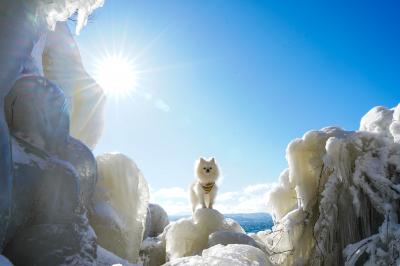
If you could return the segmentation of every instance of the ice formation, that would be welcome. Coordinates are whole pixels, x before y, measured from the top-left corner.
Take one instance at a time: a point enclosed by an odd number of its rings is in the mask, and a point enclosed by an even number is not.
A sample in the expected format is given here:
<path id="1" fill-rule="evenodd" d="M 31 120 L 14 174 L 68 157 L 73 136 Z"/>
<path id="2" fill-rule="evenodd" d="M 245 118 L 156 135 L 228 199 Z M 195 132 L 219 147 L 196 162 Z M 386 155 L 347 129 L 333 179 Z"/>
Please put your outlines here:
<path id="1" fill-rule="evenodd" d="M 40 17 L 44 17 L 46 21 L 49 28 L 54 30 L 57 22 L 66 20 L 70 17 L 77 11 L 77 17 L 76 34 L 79 34 L 80 30 L 86 25 L 88 17 L 93 11 L 95 9 L 102 6 L 104 4 L 104 0 L 34 0 L 36 6 L 37 4 L 37 15 Z"/>
<path id="2" fill-rule="evenodd" d="M 166 250 L 165 235 L 160 235 L 157 237 L 149 237 L 144 240 L 141 245 L 140 252 L 140 259 L 144 266 L 156 266 L 163 265 L 166 261 Z"/>
<path id="3" fill-rule="evenodd" d="M 227 245 L 232 243 L 239 244 L 253 245 L 259 248 L 263 247 L 263 243 L 258 243 L 246 235 L 242 227 L 234 220 L 227 218 L 225 219 L 223 215 L 216 210 L 205 208 L 196 210 L 192 217 L 187 218 L 183 218 L 177 221 L 172 222 L 164 229 L 163 233 L 155 237 L 149 237 L 144 240 L 141 247 L 141 257 L 144 265 L 149 266 L 161 265 L 167 261 L 173 260 L 184 257 L 198 255 L 211 246 L 221 244 Z"/>
<path id="4" fill-rule="evenodd" d="M 104 97 L 102 90 L 87 74 L 83 67 L 78 49 L 65 23 L 54 24 L 66 19 L 77 10 L 77 32 L 81 29 L 91 11 L 103 4 L 101 0 L 23 1 L 6 0 L 0 2 L 0 28 L 4 38 L 0 38 L 0 132 L 1 159 L 0 164 L 0 254 L 0 265 L 11 265 L 10 261 L 17 265 L 110 265 L 116 263 L 129 264 L 122 259 L 98 245 L 92 225 L 96 227 L 101 240 L 106 239 L 102 233 L 114 230 L 118 232 L 107 241 L 124 244 L 127 255 L 132 261 L 136 259 L 142 238 L 148 198 L 147 184 L 133 163 L 122 155 L 106 155 L 99 158 L 100 180 L 98 184 L 97 162 L 89 148 L 80 141 L 71 137 L 71 133 L 93 148 L 101 134 Z M 103 222 L 110 226 L 109 230 L 101 228 Z M 55 31 L 50 33 L 45 24 Z M 88 212 L 93 220 L 88 219 Z"/>
<path id="5" fill-rule="evenodd" d="M 217 245 L 210 248 L 202 251 L 201 256 L 198 255 L 194 256 L 184 257 L 175 259 L 165 264 L 165 266 L 196 266 L 201 265 L 236 266 L 250 266 L 248 265 L 266 266 L 271 265 L 266 254 L 259 249 L 249 245 L 233 244 L 224 246 L 222 245 Z"/>
<path id="6" fill-rule="evenodd" d="M 66 23 L 58 23 L 54 30 L 47 34 L 42 52 L 37 60 L 43 62 L 43 74 L 50 80 L 62 87 L 66 96 L 69 101 L 70 115 L 70 131 L 72 136 L 80 140 L 93 150 L 102 135 L 104 119 L 105 96 L 101 87 L 88 75 L 83 66 L 79 50 L 77 45 Z"/>
<path id="7" fill-rule="evenodd" d="M 233 244 L 239 244 L 250 245 L 255 247 L 260 248 L 260 247 L 255 240 L 246 234 L 244 233 L 235 232 L 223 231 L 218 231 L 209 235 L 208 240 L 208 247 L 211 247 L 220 244 L 224 245 Z"/>
<path id="8" fill-rule="evenodd" d="M 96 157 L 98 168 L 98 181 L 96 185 L 94 196 L 94 209 L 91 215 L 90 220 L 98 238 L 97 241 L 100 245 L 121 257 L 131 262 L 138 262 L 139 250 L 143 237 L 145 226 L 149 194 L 148 185 L 136 165 L 131 159 L 124 155 L 119 153 L 108 153 Z"/>
<path id="9" fill-rule="evenodd" d="M 146 227 L 144 235 L 144 238 L 151 237 L 156 237 L 161 234 L 164 230 L 164 229 L 169 223 L 169 219 L 168 215 L 164 209 L 159 205 L 150 203 L 148 207 L 147 215 L 146 220 Z"/>
<path id="10" fill-rule="evenodd" d="M 95 237 L 86 217 L 85 212 L 85 206 L 90 200 L 96 178 L 95 162 L 92 154 L 84 145 L 70 137 L 68 127 L 69 123 L 67 111 L 65 107 L 66 100 L 61 89 L 54 84 L 41 77 L 31 76 L 26 76 L 16 82 L 5 100 L 5 111 L 12 138 L 13 164 L 13 180 L 11 217 L 5 240 L 4 254 L 14 263 L 18 265 L 43 265 L 69 263 L 78 260 L 83 264 L 93 262 L 95 255 Z M 77 161 L 76 152 L 80 155 Z"/>
<path id="11" fill-rule="evenodd" d="M 10 218 L 12 200 L 11 196 L 13 180 L 12 171 L 11 140 L 8 133 L 9 131 L 4 112 L 4 99 L 16 81 L 22 77 L 31 75 L 43 77 L 42 68 L 42 54 L 45 46 L 47 30 L 46 25 L 46 19 L 49 23 L 49 26 L 54 27 L 57 20 L 66 20 L 71 13 L 75 12 L 74 8 L 80 9 L 79 21 L 77 29 L 79 30 L 85 22 L 85 18 L 91 10 L 101 5 L 101 1 L 74 1 L 35 0 L 31 1 L 9 0 L 0 1 L 0 26 L 2 36 L 7 36 L 0 39 L 0 59 L 1 63 L 0 70 L 0 131 L 3 132 L 0 137 L 1 156 L 0 165 L 0 250 L 2 250 L 6 232 Z M 80 114 L 84 112 L 89 113 L 90 108 L 86 107 Z M 65 75 L 66 71 L 61 71 L 61 75 Z M 92 132 L 97 132 L 91 127 Z M 82 78 L 78 76 L 75 80 Z M 85 101 L 89 98 L 86 96 Z M 58 42 L 62 42 L 61 38 Z M 75 125 L 74 121 L 71 125 Z"/>
<path id="12" fill-rule="evenodd" d="M 237 232 L 241 233 L 243 229 L 238 229 L 237 226 L 225 221 L 224 216 L 216 210 L 204 208 L 204 209 L 197 209 L 191 218 L 181 219 L 169 225 L 166 229 L 165 237 L 166 241 L 166 246 L 167 260 L 175 259 L 176 258 L 198 254 L 204 249 L 208 247 L 208 239 L 210 234 L 219 231 Z"/>
<path id="13" fill-rule="evenodd" d="M 0 256 L 0 266 L 12 266 L 12 263 L 5 257 L 1 255 Z"/>
<path id="14" fill-rule="evenodd" d="M 352 265 L 356 264 L 379 265 L 396 265 L 400 263 L 400 246 L 398 221 L 400 190 L 400 148 L 398 130 L 400 106 L 393 109 L 375 107 L 361 119 L 360 131 L 350 132 L 332 127 L 306 133 L 303 138 L 292 141 L 287 150 L 288 169 L 281 174 L 281 184 L 274 189 L 269 197 L 269 207 L 275 219 L 275 224 L 272 231 L 260 232 L 253 237 L 264 243 L 273 263 L 281 265 L 303 264 L 310 265 Z"/>
<path id="15" fill-rule="evenodd" d="M 138 264 L 132 264 L 130 263 L 126 260 L 122 259 L 111 252 L 107 250 L 100 246 L 98 246 L 97 249 L 97 253 L 96 266 L 107 266 L 113 265 L 133 266 Z"/>

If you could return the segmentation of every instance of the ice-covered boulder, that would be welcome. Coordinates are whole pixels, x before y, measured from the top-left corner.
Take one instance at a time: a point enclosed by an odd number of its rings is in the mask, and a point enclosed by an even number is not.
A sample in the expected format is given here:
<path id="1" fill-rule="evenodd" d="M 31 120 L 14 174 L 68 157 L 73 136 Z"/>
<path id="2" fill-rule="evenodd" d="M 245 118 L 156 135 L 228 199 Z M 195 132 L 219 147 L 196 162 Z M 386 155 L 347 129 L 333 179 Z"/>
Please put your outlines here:
<path id="1" fill-rule="evenodd" d="M 259 247 L 256 241 L 252 238 L 246 234 L 242 233 L 225 231 L 218 231 L 209 235 L 208 243 L 208 247 L 211 247 L 220 244 L 224 245 L 233 244 L 237 244 L 250 245 L 255 247 Z"/>
<path id="2" fill-rule="evenodd" d="M 107 266 L 114 265 L 133 266 L 138 264 L 133 264 L 129 263 L 127 260 L 122 259 L 111 252 L 98 245 L 97 249 L 97 253 L 96 266 Z"/>
<path id="3" fill-rule="evenodd" d="M 156 266 L 163 265 L 166 261 L 166 253 L 165 240 L 163 235 L 161 235 L 157 237 L 149 237 L 144 240 L 141 245 L 140 254 L 140 259 L 142 262 L 144 266 Z"/>
<path id="4" fill-rule="evenodd" d="M 243 232 L 241 227 L 229 220 L 225 220 L 223 215 L 216 210 L 212 209 L 204 208 L 202 209 L 197 209 L 193 215 L 193 217 L 188 218 L 184 218 L 170 224 L 165 230 L 167 260 L 175 259 L 176 258 L 198 254 L 200 254 L 202 250 L 208 247 L 208 238 L 210 234 L 219 231 Z"/>
<path id="5" fill-rule="evenodd" d="M 2 35 L 7 37 L 0 39 L 0 129 L 2 133 L 0 137 L 1 154 L 0 167 L 0 252 L 11 253 L 10 260 L 18 259 L 19 264 L 32 265 L 45 265 L 71 262 L 73 260 L 79 264 L 90 263 L 95 255 L 94 238 L 86 219 L 84 207 L 80 203 L 82 199 L 86 207 L 91 195 L 89 187 L 94 185 L 96 173 L 90 170 L 95 169 L 94 158 L 84 145 L 72 139 L 68 134 L 69 120 L 65 99 L 59 87 L 42 77 L 41 69 L 41 58 L 47 30 L 45 26 L 47 21 L 49 27 L 53 27 L 57 21 L 65 20 L 78 9 L 78 31 L 84 24 L 90 12 L 101 5 L 102 1 L 95 0 L 67 1 L 44 1 L 40 0 L 24 1 L 5 0 L 0 2 L 0 27 Z M 83 260 L 75 261 L 78 252 Z M 40 58 L 40 64 L 36 63 L 34 57 Z M 42 256 L 34 256 L 39 251 Z M 62 72 L 66 77 L 70 73 Z"/>
<path id="6" fill-rule="evenodd" d="M 268 207 L 269 211 L 273 216 L 273 221 L 278 221 L 286 214 L 290 211 L 297 207 L 297 203 L 295 187 L 290 183 L 289 176 L 289 170 L 287 169 L 280 174 L 279 180 L 279 184 L 274 187 L 268 194 L 267 200 L 269 203 Z"/>
<path id="7" fill-rule="evenodd" d="M 400 147 L 398 140 L 399 106 L 393 109 L 375 107 L 362 118 L 359 131 L 351 132 L 332 127 L 308 132 L 300 139 L 296 139 L 289 144 L 286 155 L 290 167 L 281 174 L 280 185 L 273 190 L 268 199 L 269 208 L 275 220 L 275 224 L 271 231 L 253 235 L 254 239 L 263 241 L 273 263 L 283 265 L 290 265 L 302 263 L 308 265 L 341 265 L 346 262 L 350 265 L 367 262 L 374 264 L 378 262 L 386 264 L 397 263 L 400 246 L 397 239 L 399 225 L 397 217 L 400 194 Z"/>
<path id="8" fill-rule="evenodd" d="M 55 30 L 47 33 L 43 54 L 40 54 L 40 59 L 43 63 L 43 71 L 46 78 L 61 86 L 69 102 L 70 120 L 70 134 L 84 143 L 93 150 L 102 135 L 104 120 L 105 96 L 102 89 L 86 71 L 83 65 L 78 47 L 68 27 L 67 23 L 57 23 Z"/>
<path id="9" fill-rule="evenodd" d="M 5 257 L 1 255 L 0 256 L 0 266 L 13 266 L 13 264 Z"/>
<path id="10" fill-rule="evenodd" d="M 362 117 L 359 130 L 364 131 L 373 132 L 392 139 L 399 144 L 400 140 L 400 104 L 395 107 L 390 109 L 382 106 L 378 106 L 373 108 L 366 114 Z"/>
<path id="11" fill-rule="evenodd" d="M 31 2 L 37 7 L 36 14 L 39 18 L 44 18 L 47 24 L 50 29 L 54 29 L 57 22 L 66 20 L 76 12 L 77 12 L 77 18 L 76 33 L 79 34 L 80 30 L 87 24 L 87 20 L 89 16 L 93 11 L 95 9 L 102 6 L 104 4 L 104 0 L 39 0 L 35 0 Z"/>
<path id="12" fill-rule="evenodd" d="M 60 88 L 42 77 L 32 76 L 26 76 L 17 81 L 5 100 L 5 113 L 12 137 L 13 165 L 13 202 L 10 222 L 7 232 L 4 254 L 14 263 L 18 265 L 44 265 L 76 262 L 81 264 L 93 262 L 95 255 L 95 235 L 88 224 L 84 207 L 80 202 L 85 202 L 89 181 L 93 187 L 96 174 L 93 156 L 84 145 L 76 142 L 69 136 L 69 124 L 68 113 L 65 108 L 66 100 Z M 77 153 L 72 156 L 80 156 L 79 162 L 68 155 L 72 153 Z M 93 164 L 86 169 L 80 164 L 87 162 Z"/>
<path id="13" fill-rule="evenodd" d="M 225 246 L 221 245 L 217 245 L 207 249 L 203 250 L 201 256 L 198 255 L 180 258 L 177 258 L 165 264 L 165 266 L 190 266 L 207 265 L 230 266 L 234 265 L 237 266 L 247 266 L 252 265 L 265 266 L 272 265 L 269 261 L 267 255 L 259 249 L 249 245 L 232 244 Z"/>
<path id="14" fill-rule="evenodd" d="M 148 207 L 148 210 L 146 220 L 146 229 L 144 234 L 144 238 L 149 237 L 155 237 L 159 235 L 163 232 L 165 227 L 169 224 L 169 219 L 168 215 L 164 209 L 159 205 L 150 203 Z"/>
<path id="15" fill-rule="evenodd" d="M 90 221 L 97 235 L 99 244 L 119 256 L 131 262 L 137 262 L 139 254 L 139 250 L 143 237 L 145 226 L 149 194 L 148 186 L 146 181 L 134 162 L 125 155 L 118 153 L 107 153 L 97 157 L 98 171 L 98 180 L 94 195 L 94 207 L 90 217 Z"/>

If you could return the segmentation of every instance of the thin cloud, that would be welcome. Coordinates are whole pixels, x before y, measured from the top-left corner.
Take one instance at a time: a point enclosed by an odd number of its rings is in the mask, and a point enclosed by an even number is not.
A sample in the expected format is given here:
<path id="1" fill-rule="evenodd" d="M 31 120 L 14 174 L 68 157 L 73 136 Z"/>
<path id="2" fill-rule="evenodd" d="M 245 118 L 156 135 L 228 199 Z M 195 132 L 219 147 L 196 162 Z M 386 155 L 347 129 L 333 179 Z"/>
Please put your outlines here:
<path id="1" fill-rule="evenodd" d="M 222 213 L 244 213 L 265 212 L 267 211 L 266 200 L 267 194 L 276 183 L 264 183 L 262 184 L 258 184 L 250 185 L 239 191 L 232 191 L 220 193 L 217 196 L 215 208 Z M 187 214 L 191 212 L 191 208 L 189 200 L 189 191 L 180 187 L 173 187 L 169 188 L 162 188 L 158 190 L 153 190 L 151 193 L 151 201 L 161 205 L 166 210 L 169 215 L 182 214 Z"/>
<path id="2" fill-rule="evenodd" d="M 155 107 L 159 109 L 164 112 L 168 112 L 170 111 L 170 107 L 164 100 L 160 99 L 159 99 L 155 101 Z"/>

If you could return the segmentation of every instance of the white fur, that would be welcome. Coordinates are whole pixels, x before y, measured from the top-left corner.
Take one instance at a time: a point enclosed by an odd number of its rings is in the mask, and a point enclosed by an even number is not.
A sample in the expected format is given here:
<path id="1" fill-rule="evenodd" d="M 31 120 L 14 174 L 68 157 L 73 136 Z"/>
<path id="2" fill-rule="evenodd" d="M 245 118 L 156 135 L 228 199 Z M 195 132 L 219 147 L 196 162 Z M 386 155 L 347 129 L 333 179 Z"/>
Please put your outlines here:
<path id="1" fill-rule="evenodd" d="M 199 205 L 203 208 L 208 208 L 212 209 L 217 193 L 218 188 L 216 182 L 219 176 L 219 171 L 218 166 L 214 158 L 208 160 L 201 158 L 195 162 L 195 171 L 196 179 L 193 183 L 190 188 L 190 198 L 193 212 L 195 211 L 197 206 Z M 208 183 L 215 183 L 213 187 L 207 195 L 201 186 Z"/>

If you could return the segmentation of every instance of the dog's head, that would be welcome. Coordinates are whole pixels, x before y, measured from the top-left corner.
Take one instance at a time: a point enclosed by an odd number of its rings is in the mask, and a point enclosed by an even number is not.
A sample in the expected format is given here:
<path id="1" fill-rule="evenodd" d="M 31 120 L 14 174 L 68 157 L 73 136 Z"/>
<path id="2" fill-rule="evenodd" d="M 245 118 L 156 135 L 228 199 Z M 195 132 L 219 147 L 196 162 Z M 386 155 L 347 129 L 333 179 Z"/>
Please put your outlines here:
<path id="1" fill-rule="evenodd" d="M 214 158 L 210 158 L 209 160 L 203 159 L 205 158 L 201 158 L 196 161 L 195 168 L 195 172 L 198 178 L 202 183 L 206 183 L 215 182 L 218 178 L 219 174 L 219 170 L 216 162 Z"/>

